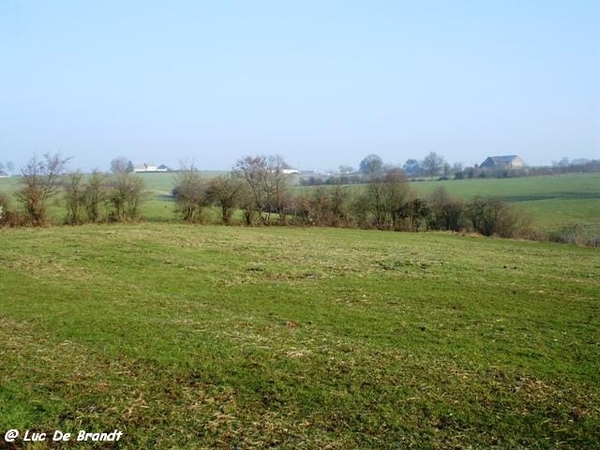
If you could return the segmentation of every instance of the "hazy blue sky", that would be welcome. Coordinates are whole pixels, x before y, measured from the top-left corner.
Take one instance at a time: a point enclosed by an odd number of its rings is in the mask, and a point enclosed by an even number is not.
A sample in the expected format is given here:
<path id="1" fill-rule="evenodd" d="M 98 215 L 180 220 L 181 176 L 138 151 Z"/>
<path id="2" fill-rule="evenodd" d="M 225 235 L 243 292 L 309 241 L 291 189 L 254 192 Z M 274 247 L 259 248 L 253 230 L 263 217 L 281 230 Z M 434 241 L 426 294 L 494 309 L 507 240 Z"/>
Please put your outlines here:
<path id="1" fill-rule="evenodd" d="M 123 155 L 134 161 L 178 166 L 180 159 L 191 158 L 202 169 L 229 169 L 242 156 L 253 154 L 282 154 L 290 164 L 306 169 L 337 169 L 342 163 L 356 167 L 369 152 L 379 154 L 385 162 L 402 163 L 409 158 L 421 159 L 432 150 L 442 155 L 450 162 L 479 163 L 490 154 L 519 154 L 528 164 L 548 164 L 565 156 L 600 158 L 600 0 L 347 1 L 249 1 L 54 1 L 0 0 L 0 161 L 12 160 L 19 166 L 33 155 L 48 152 L 74 157 L 70 168 L 106 170 L 112 157 Z"/>

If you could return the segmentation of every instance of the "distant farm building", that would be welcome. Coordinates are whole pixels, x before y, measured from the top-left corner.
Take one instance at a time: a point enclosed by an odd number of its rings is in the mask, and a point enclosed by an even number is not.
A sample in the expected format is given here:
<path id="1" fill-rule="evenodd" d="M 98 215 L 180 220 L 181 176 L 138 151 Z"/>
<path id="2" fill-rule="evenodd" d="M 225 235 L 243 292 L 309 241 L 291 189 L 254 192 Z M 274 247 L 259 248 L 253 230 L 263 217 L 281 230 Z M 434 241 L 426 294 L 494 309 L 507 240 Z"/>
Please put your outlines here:
<path id="1" fill-rule="evenodd" d="M 146 163 L 134 166 L 134 172 L 138 173 L 153 172 L 166 172 L 170 169 L 165 165 L 161 165 L 157 167 L 156 165 L 152 164 L 151 164 Z"/>
<path id="2" fill-rule="evenodd" d="M 291 166 L 286 163 L 284 163 L 282 170 L 283 174 L 288 175 L 293 174 L 297 174 L 301 172 L 297 169 Z"/>
<path id="3" fill-rule="evenodd" d="M 481 163 L 480 168 L 493 169 L 519 169 L 525 167 L 525 163 L 519 156 L 515 155 L 507 155 L 505 156 L 491 156 L 487 158 Z"/>
<path id="4" fill-rule="evenodd" d="M 0 178 L 9 177 L 10 175 L 8 173 L 1 171 L 0 172 Z"/>

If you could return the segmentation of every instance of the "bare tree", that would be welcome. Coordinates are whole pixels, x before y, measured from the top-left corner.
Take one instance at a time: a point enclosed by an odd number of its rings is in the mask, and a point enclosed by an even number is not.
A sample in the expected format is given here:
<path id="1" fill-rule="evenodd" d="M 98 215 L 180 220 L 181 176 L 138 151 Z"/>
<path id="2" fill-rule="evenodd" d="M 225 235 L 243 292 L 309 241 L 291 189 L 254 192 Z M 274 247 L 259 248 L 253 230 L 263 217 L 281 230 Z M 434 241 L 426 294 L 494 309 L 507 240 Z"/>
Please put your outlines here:
<path id="1" fill-rule="evenodd" d="M 379 175 L 382 173 L 384 165 L 381 157 L 375 154 L 370 154 L 363 159 L 360 163 L 359 167 L 359 171 L 365 175 L 369 177 L 374 177 Z"/>
<path id="2" fill-rule="evenodd" d="M 231 221 L 232 214 L 238 204 L 243 186 L 243 182 L 237 177 L 230 175 L 211 179 L 208 185 L 207 192 L 207 197 L 208 201 L 218 205 L 221 210 L 221 217 L 224 224 L 229 225 Z"/>
<path id="3" fill-rule="evenodd" d="M 101 207 L 107 202 L 107 180 L 106 175 L 95 170 L 90 176 L 83 192 L 84 200 L 84 206 L 88 221 L 94 223 L 100 221 L 102 217 Z"/>
<path id="4" fill-rule="evenodd" d="M 348 190 L 343 186 L 339 184 L 335 184 L 330 190 L 329 200 L 332 216 L 332 226 L 339 226 L 348 221 L 348 211 L 347 213 L 349 195 Z"/>
<path id="5" fill-rule="evenodd" d="M 444 158 L 434 152 L 430 152 L 424 159 L 421 166 L 425 173 L 431 177 L 431 180 L 433 180 L 434 176 L 438 175 L 441 171 L 444 166 L 445 162 Z"/>
<path id="6" fill-rule="evenodd" d="M 389 218 L 390 228 L 398 228 L 400 221 L 405 215 L 406 207 L 410 193 L 410 189 L 408 181 L 404 173 L 401 169 L 395 168 L 387 171 L 383 178 L 385 202 L 386 208 Z"/>
<path id="7" fill-rule="evenodd" d="M 173 190 L 173 194 L 177 204 L 176 211 L 184 221 L 192 222 L 201 221 L 202 209 L 207 205 L 206 188 L 205 184 L 198 169 L 192 163 L 182 162 L 181 167 L 176 180 L 176 185 Z"/>
<path id="8" fill-rule="evenodd" d="M 145 196 L 143 180 L 134 174 L 130 173 L 120 173 L 108 184 L 107 203 L 109 208 L 109 212 L 108 216 L 110 220 L 119 222 L 136 220 L 139 216 L 139 207 Z"/>
<path id="9" fill-rule="evenodd" d="M 65 200 L 67 211 L 67 218 L 66 220 L 68 224 L 75 225 L 80 224 L 84 222 L 85 198 L 85 187 L 82 182 L 83 178 L 83 174 L 80 172 L 74 172 L 68 174 L 64 184 L 65 192 Z"/>
<path id="10" fill-rule="evenodd" d="M 266 191 L 265 180 L 267 177 L 268 171 L 266 158 L 261 156 L 247 156 L 237 161 L 234 172 L 238 176 L 246 181 L 248 189 L 244 204 L 246 211 L 246 222 L 249 223 L 252 215 L 256 214 L 260 216 L 263 222 L 262 212 L 267 202 L 268 194 Z"/>
<path id="11" fill-rule="evenodd" d="M 373 179 L 369 184 L 367 189 L 367 193 L 371 210 L 374 216 L 374 220 L 376 228 L 397 228 L 399 225 L 399 221 L 404 215 L 406 205 L 410 189 L 406 178 L 403 171 L 399 169 L 390 169 L 384 176 Z"/>
<path id="12" fill-rule="evenodd" d="M 421 169 L 420 164 L 416 159 L 412 159 L 412 158 L 407 160 L 403 166 L 403 171 L 410 176 L 417 176 Z"/>
<path id="13" fill-rule="evenodd" d="M 366 193 L 368 200 L 369 208 L 373 214 L 374 225 L 379 229 L 382 229 L 386 227 L 387 219 L 387 215 L 385 197 L 385 190 L 382 178 L 375 178 L 369 182 Z"/>
<path id="14" fill-rule="evenodd" d="M 133 171 L 133 166 L 131 162 L 125 157 L 121 156 L 113 159 L 110 164 L 110 169 L 112 173 L 117 174 L 125 173 L 129 173 Z"/>
<path id="15" fill-rule="evenodd" d="M 53 155 L 45 154 L 41 160 L 36 155 L 21 169 L 22 175 L 20 179 L 20 186 L 16 192 L 16 196 L 19 201 L 24 207 L 26 218 L 30 223 L 36 226 L 41 226 L 45 224 L 47 220 L 47 204 L 50 199 L 57 194 L 60 188 L 59 178 L 64 174 L 65 167 L 70 158 L 63 159 L 57 154 Z"/>
<path id="16" fill-rule="evenodd" d="M 279 222 L 285 222 L 287 196 L 286 194 L 288 178 L 284 170 L 286 166 L 285 162 L 280 155 L 266 157 L 264 156 L 247 156 L 237 161 L 234 172 L 238 176 L 246 181 L 251 200 L 246 205 L 247 210 L 246 213 L 248 217 L 251 214 L 258 213 L 262 223 L 267 224 L 271 222 L 271 213 L 279 213 Z"/>

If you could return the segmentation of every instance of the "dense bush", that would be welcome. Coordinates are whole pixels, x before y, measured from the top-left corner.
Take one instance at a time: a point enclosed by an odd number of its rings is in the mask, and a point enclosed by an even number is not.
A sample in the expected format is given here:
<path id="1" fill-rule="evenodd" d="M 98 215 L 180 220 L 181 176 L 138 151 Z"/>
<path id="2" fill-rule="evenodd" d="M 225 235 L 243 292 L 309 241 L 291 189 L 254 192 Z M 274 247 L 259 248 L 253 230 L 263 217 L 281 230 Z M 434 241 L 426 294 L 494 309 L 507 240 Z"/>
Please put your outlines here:
<path id="1" fill-rule="evenodd" d="M 411 231 L 418 232 L 423 223 L 426 222 L 431 213 L 430 208 L 426 200 L 419 198 L 415 198 L 406 204 L 408 221 Z"/>
<path id="2" fill-rule="evenodd" d="M 471 222 L 473 230 L 485 236 L 489 236 L 496 235 L 502 237 L 521 237 L 527 232 L 529 225 L 529 220 L 524 214 L 513 206 L 499 200 L 493 199 L 487 199 L 480 197 L 476 197 L 466 205 L 465 215 Z"/>
<path id="3" fill-rule="evenodd" d="M 347 189 L 339 185 L 328 189 L 321 187 L 317 187 L 311 195 L 304 194 L 293 201 L 294 207 L 292 213 L 295 218 L 294 223 L 302 225 L 327 226 L 337 227 L 350 225 L 348 209 L 349 203 L 349 197 Z"/>
<path id="4" fill-rule="evenodd" d="M 458 231 L 466 228 L 464 217 L 464 207 L 463 203 L 451 197 L 443 186 L 433 192 L 429 197 L 428 206 L 429 204 L 429 213 L 427 217 L 427 228 L 433 230 Z"/>

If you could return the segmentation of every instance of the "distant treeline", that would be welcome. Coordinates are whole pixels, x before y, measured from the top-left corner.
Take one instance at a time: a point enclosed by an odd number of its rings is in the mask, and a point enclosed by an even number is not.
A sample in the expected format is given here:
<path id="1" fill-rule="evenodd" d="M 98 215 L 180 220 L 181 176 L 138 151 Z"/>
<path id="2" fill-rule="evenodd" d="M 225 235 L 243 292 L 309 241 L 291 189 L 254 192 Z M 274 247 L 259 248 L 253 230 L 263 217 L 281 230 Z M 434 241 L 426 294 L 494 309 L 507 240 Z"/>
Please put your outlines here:
<path id="1" fill-rule="evenodd" d="M 595 173 L 600 172 L 600 160 L 591 160 L 577 164 L 569 164 L 549 166 L 517 168 L 491 168 L 469 167 L 457 169 L 448 166 L 443 174 L 436 175 L 434 179 L 438 181 L 472 179 L 495 179 L 525 177 L 531 176 L 554 175 L 574 173 Z M 328 175 L 311 175 L 300 178 L 299 183 L 304 186 L 334 185 L 339 184 L 345 185 L 356 184 L 363 184 L 368 182 L 372 175 L 359 172 L 351 173 Z M 406 172 L 408 179 L 413 182 L 432 179 L 425 172 L 419 171 Z"/>

